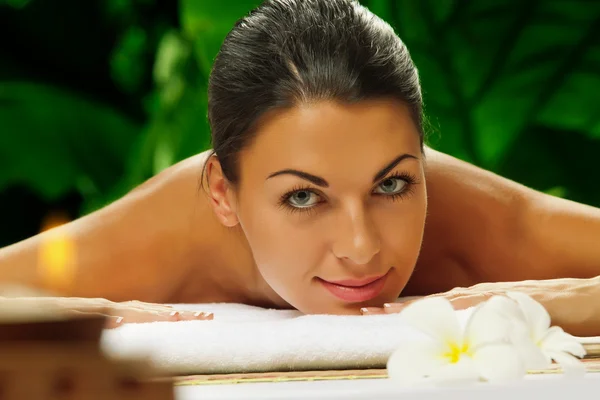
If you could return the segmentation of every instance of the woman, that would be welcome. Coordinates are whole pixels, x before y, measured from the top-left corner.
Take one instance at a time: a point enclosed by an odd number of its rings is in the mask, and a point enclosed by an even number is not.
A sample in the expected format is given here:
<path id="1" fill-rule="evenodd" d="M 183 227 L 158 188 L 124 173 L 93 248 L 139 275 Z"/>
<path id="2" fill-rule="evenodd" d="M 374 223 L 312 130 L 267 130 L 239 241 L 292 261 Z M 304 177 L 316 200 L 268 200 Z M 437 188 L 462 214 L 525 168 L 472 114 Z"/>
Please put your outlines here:
<path id="1" fill-rule="evenodd" d="M 214 151 L 188 159 L 159 174 L 120 200 L 95 213 L 0 251 L 0 280 L 71 297 L 102 298 L 120 302 L 134 299 L 154 303 L 239 302 L 266 307 L 295 308 L 307 313 L 337 313 L 382 312 L 379 307 L 404 295 L 428 295 L 466 286 L 444 294 L 463 308 L 504 290 L 522 290 L 546 305 L 555 322 L 578 335 L 600 334 L 599 291 L 600 248 L 593 241 L 600 233 L 600 210 L 545 195 L 425 147 L 422 97 L 417 71 L 405 46 L 388 25 L 353 0 L 268 0 L 237 23 L 227 37 L 214 64 L 209 83 L 209 113 Z M 54 286 L 40 273 L 39 252 L 56 235 L 72 240 L 74 273 L 66 285 Z"/>

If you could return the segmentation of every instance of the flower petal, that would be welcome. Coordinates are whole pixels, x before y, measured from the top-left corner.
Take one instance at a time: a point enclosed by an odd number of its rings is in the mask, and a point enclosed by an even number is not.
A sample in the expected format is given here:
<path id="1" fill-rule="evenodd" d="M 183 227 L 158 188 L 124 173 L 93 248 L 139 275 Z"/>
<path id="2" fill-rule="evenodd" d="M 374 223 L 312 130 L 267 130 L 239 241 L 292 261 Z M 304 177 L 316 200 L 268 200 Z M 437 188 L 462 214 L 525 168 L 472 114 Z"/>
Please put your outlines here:
<path id="1" fill-rule="evenodd" d="M 506 382 L 521 379 L 525 376 L 526 372 L 525 366 L 516 347 L 503 343 L 484 346 L 474 353 L 473 358 L 475 366 L 481 377 L 491 382 Z"/>
<path id="2" fill-rule="evenodd" d="M 474 350 L 478 347 L 486 344 L 499 342 L 508 341 L 512 323 L 518 315 L 518 308 L 515 302 L 504 297 L 496 296 L 483 303 L 476 307 L 466 324 L 465 333 L 465 343 L 468 343 L 469 347 Z"/>
<path id="3" fill-rule="evenodd" d="M 562 328 L 555 326 L 550 328 L 540 342 L 541 351 L 550 351 L 567 352 L 577 357 L 582 358 L 586 355 L 586 351 L 582 344 L 573 336 L 567 333 Z"/>
<path id="4" fill-rule="evenodd" d="M 403 384 L 413 384 L 421 381 L 435 370 L 449 362 L 442 357 L 445 350 L 443 343 L 430 339 L 426 339 L 419 341 L 413 341 L 404 343 L 394 351 L 388 360 L 387 365 L 387 369 L 388 377 Z"/>
<path id="5" fill-rule="evenodd" d="M 550 328 L 551 320 L 550 316 L 546 309 L 538 302 L 526 294 L 518 292 L 507 292 L 507 296 L 516 301 L 521 309 L 530 328 L 534 340 L 540 340 L 545 335 L 547 330 Z"/>
<path id="6" fill-rule="evenodd" d="M 433 371 L 430 378 L 433 383 L 441 385 L 473 383 L 480 380 L 480 374 L 471 358 L 467 356 L 462 356 L 458 362 L 454 363 L 450 363 L 442 366 Z"/>
<path id="7" fill-rule="evenodd" d="M 456 312 L 448 300 L 440 297 L 432 297 L 416 301 L 405 308 L 399 315 L 403 319 L 414 328 L 443 343 L 462 343 L 462 330 L 457 317 Z"/>
<path id="8" fill-rule="evenodd" d="M 558 351 L 548 351 L 547 354 L 555 361 L 561 366 L 564 375 L 568 378 L 576 378 L 581 377 L 585 375 L 586 369 L 584 363 L 580 360 L 567 353 L 562 352 Z"/>
<path id="9" fill-rule="evenodd" d="M 543 370 L 548 368 L 551 366 L 552 362 L 551 358 L 535 343 L 530 339 L 529 335 L 521 335 L 523 336 L 511 338 L 511 342 L 517 350 L 524 365 L 527 370 Z"/>
<path id="10" fill-rule="evenodd" d="M 496 295 L 492 297 L 487 301 L 485 303 L 486 308 L 490 309 L 503 316 L 507 318 L 512 320 L 516 319 L 520 320 L 525 321 L 525 316 L 517 302 L 510 298 L 505 296 Z"/>

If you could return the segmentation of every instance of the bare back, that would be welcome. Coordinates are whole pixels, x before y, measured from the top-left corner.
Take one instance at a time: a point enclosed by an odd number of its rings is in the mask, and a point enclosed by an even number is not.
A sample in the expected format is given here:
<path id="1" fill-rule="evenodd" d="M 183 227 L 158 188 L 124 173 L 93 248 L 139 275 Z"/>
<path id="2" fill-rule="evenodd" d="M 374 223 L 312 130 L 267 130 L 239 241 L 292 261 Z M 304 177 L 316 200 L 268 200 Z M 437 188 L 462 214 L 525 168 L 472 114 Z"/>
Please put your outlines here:
<path id="1" fill-rule="evenodd" d="M 285 302 L 270 289 L 257 271 L 250 249 L 241 228 L 226 228 L 219 223 L 212 210 L 209 196 L 199 186 L 199 181 L 208 153 L 201 153 L 162 172 L 114 203 L 92 214 L 57 229 L 72 238 L 77 250 L 75 277 L 68 287 L 50 289 L 39 274 L 38 256 L 41 246 L 52 232 L 45 233 L 0 250 L 0 283 L 15 283 L 51 291 L 59 295 L 79 297 L 99 297 L 119 301 L 135 299 L 150 302 L 240 302 L 265 306 L 286 307 Z M 432 150 L 428 156 L 429 213 L 425 229 L 425 237 L 418 264 L 404 293 L 422 295 L 483 282 L 557 278 L 560 273 L 548 266 L 554 261 L 542 259 L 538 248 L 522 234 L 521 225 L 515 223 L 524 198 L 531 195 L 533 191 L 490 173 Z M 586 206 L 560 203 L 559 207 L 572 207 L 582 222 L 592 212 L 599 213 Z M 580 271 L 569 270 L 570 277 L 593 275 L 592 266 L 580 264 Z"/>

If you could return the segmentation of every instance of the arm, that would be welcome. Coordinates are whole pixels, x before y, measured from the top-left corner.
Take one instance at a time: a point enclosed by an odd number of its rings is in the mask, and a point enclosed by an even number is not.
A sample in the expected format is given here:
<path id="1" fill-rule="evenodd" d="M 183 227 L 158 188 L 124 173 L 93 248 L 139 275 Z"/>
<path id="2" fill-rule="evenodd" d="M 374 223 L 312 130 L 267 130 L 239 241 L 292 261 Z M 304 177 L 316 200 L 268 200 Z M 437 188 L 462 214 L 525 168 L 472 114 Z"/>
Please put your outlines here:
<path id="1" fill-rule="evenodd" d="M 200 311 L 186 310 L 178 310 L 166 305 L 144 303 L 135 301 L 120 303 L 111 302 L 105 299 L 81 298 L 35 297 L 0 297 L 0 323 L 6 322 L 11 323 L 25 323 L 39 321 L 63 320 L 84 315 L 93 315 L 106 317 L 106 328 L 114 328 L 126 323 L 137 323 L 163 321 L 212 320 L 214 314 Z"/>
<path id="2" fill-rule="evenodd" d="M 0 283 L 30 287 L 62 296 L 87 297 L 98 297 L 119 301 L 135 299 L 152 302 L 164 301 L 180 282 L 188 267 L 187 246 L 191 246 L 190 235 L 196 235 L 196 243 L 203 243 L 202 230 L 192 230 L 198 219 L 203 220 L 203 208 L 198 208 L 198 180 L 205 155 L 201 154 L 178 164 L 161 173 L 116 202 L 90 215 L 0 250 Z M 40 255 L 44 246 L 57 235 L 69 241 L 72 246 L 73 278 L 68 285 L 55 286 L 41 275 Z"/>
<path id="3" fill-rule="evenodd" d="M 599 276 L 587 279 L 567 278 L 544 280 L 529 280 L 517 282 L 501 282 L 483 283 L 465 288 L 460 287 L 446 292 L 434 294 L 430 297 L 442 297 L 450 301 L 453 307 L 458 310 L 472 307 L 497 295 L 504 295 L 508 292 L 520 292 L 528 295 L 544 306 L 551 318 L 551 325 L 561 327 L 567 332 L 573 335 L 584 337 L 600 336 L 600 280 Z M 384 305 L 382 308 L 374 307 L 361 309 L 362 314 L 372 315 L 377 314 L 401 312 L 408 304 L 421 298 L 421 297 L 412 300 Z"/>

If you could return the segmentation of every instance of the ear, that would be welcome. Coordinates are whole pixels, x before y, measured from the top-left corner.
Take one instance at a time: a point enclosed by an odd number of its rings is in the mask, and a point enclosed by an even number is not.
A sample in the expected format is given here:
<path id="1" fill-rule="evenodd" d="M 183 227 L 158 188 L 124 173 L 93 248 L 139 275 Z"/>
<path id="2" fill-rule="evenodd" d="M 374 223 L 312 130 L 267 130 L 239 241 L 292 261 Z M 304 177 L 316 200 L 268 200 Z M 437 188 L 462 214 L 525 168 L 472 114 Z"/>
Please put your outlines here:
<path id="1" fill-rule="evenodd" d="M 211 156 L 207 161 L 206 170 L 209 195 L 211 205 L 217 217 L 224 226 L 231 227 L 236 226 L 239 222 L 236 211 L 235 202 L 235 196 L 231 185 L 224 175 L 219 161 L 216 156 Z"/>

